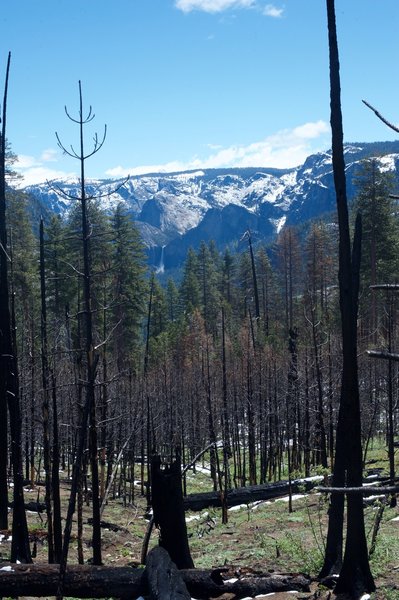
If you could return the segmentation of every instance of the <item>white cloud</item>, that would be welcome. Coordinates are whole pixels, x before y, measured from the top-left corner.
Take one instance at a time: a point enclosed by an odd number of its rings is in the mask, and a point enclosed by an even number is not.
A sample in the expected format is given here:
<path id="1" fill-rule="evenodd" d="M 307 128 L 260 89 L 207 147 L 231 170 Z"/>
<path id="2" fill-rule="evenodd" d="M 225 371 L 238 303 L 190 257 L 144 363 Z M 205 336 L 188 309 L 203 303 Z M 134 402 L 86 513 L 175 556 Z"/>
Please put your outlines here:
<path id="1" fill-rule="evenodd" d="M 163 164 L 137 166 L 129 168 L 118 166 L 105 172 L 107 176 L 119 177 L 149 173 L 179 171 L 212 168 L 243 167 L 263 167 L 286 168 L 294 167 L 302 164 L 309 154 L 325 148 L 330 144 L 330 139 L 326 134 L 330 132 L 329 126 L 325 121 L 319 121 L 306 123 L 292 129 L 285 129 L 267 137 L 263 140 L 246 145 L 236 145 L 226 148 L 214 149 L 215 151 L 205 158 L 194 157 L 186 162 L 174 161 Z"/>
<path id="2" fill-rule="evenodd" d="M 173 161 L 163 164 L 145 165 L 128 168 L 123 167 L 120 165 L 106 171 L 105 174 L 110 177 L 121 178 L 130 175 L 132 176 L 151 173 L 172 172 L 176 172 L 196 168 L 190 165 L 195 164 L 195 160 L 187 163 L 179 161 Z"/>
<path id="3" fill-rule="evenodd" d="M 319 120 L 320 121 L 307 123 L 303 125 L 296 127 L 293 131 L 294 135 L 299 138 L 309 139 L 313 139 L 318 137 L 322 134 L 329 132 L 329 126 L 325 121 Z"/>
<path id="4" fill-rule="evenodd" d="M 228 9 L 241 8 L 252 8 L 255 4 L 255 0 L 175 0 L 175 7 L 186 13 L 196 10 L 211 13 L 217 13 Z"/>
<path id="5" fill-rule="evenodd" d="M 57 151 L 49 149 L 42 152 L 40 159 L 36 159 L 35 157 L 26 155 L 18 155 L 18 160 L 14 166 L 15 171 L 22 175 L 23 179 L 18 183 L 19 187 L 23 187 L 44 182 L 48 180 L 62 179 L 67 178 L 76 177 L 76 174 L 48 168 L 43 163 L 57 161 L 56 157 Z"/>
<path id="6" fill-rule="evenodd" d="M 272 17 L 274 18 L 278 18 L 282 17 L 284 10 L 283 8 L 278 8 L 275 6 L 271 4 L 267 4 L 264 8 L 262 13 L 266 16 Z"/>
<path id="7" fill-rule="evenodd" d="M 17 162 L 14 166 L 16 170 L 20 171 L 26 169 L 31 168 L 38 165 L 38 162 L 34 157 L 26 155 L 22 155 L 20 154 L 17 158 Z"/>
<path id="8" fill-rule="evenodd" d="M 59 155 L 59 151 L 51 148 L 49 149 L 44 150 L 41 156 L 41 160 L 44 162 L 57 162 L 58 160 Z"/>
<path id="9" fill-rule="evenodd" d="M 261 6 L 257 0 L 175 0 L 175 7 L 185 13 L 188 13 L 196 10 L 211 13 L 218 13 L 230 9 L 244 9 L 255 8 L 260 11 L 266 16 L 276 18 L 281 18 L 284 12 L 284 8 L 279 8 L 272 4 L 266 4 L 262 10 Z"/>

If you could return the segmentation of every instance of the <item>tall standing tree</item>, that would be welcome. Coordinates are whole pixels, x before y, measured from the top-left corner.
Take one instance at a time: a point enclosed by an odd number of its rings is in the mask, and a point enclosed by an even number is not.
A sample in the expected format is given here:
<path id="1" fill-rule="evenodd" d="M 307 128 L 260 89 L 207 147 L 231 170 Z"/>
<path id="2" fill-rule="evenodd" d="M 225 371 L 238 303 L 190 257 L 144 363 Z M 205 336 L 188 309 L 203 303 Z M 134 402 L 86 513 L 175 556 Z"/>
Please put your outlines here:
<path id="1" fill-rule="evenodd" d="M 1 245 L 0 252 L 0 529 L 8 529 L 8 486 L 7 477 L 8 455 L 8 427 L 7 404 L 7 381 L 9 366 L 6 356 L 10 353 L 11 337 L 9 305 L 8 278 L 7 230 L 6 225 L 6 174 L 5 170 L 6 148 L 4 113 L 1 126 L 0 151 L 0 241 Z M 9 54 L 5 90 L 7 90 L 10 59 Z M 3 113 L 6 99 L 5 95 L 3 103 Z"/>
<path id="2" fill-rule="evenodd" d="M 2 456 L 0 466 L 0 506 L 2 522 L 6 521 L 4 512 L 7 508 L 7 475 L 6 471 L 7 441 L 7 406 L 10 417 L 11 449 L 11 459 L 14 479 L 13 496 L 13 515 L 11 561 L 31 562 L 31 558 L 26 517 L 24 503 L 21 440 L 21 416 L 19 390 L 18 368 L 15 343 L 12 331 L 12 317 L 10 309 L 9 282 L 9 268 L 10 256 L 8 250 L 6 215 L 6 170 L 5 166 L 6 152 L 6 116 L 8 84 L 11 55 L 9 53 L 8 58 L 4 91 L 1 129 L 0 138 L 0 287 L 0 412 L 2 430 L 0 435 L 1 441 L 0 453 Z"/>
<path id="3" fill-rule="evenodd" d="M 125 368 L 127 360 L 132 359 L 139 346 L 140 327 L 144 311 L 143 298 L 145 294 L 144 265 L 144 253 L 138 230 L 123 205 L 119 202 L 111 217 L 112 243 L 111 267 L 112 271 L 112 288 L 111 292 L 112 302 L 112 325 L 115 329 L 111 343 L 116 353 L 116 358 L 119 369 Z"/>
<path id="4" fill-rule="evenodd" d="M 201 304 L 201 285 L 198 276 L 198 259 L 193 249 L 189 248 L 183 270 L 183 275 L 179 290 L 180 302 L 182 313 L 187 315 L 191 314 L 194 310 L 199 308 Z"/>
<path id="5" fill-rule="evenodd" d="M 357 361 L 357 312 L 360 262 L 361 222 L 358 218 L 352 253 L 350 238 L 343 143 L 343 129 L 341 103 L 339 61 L 334 0 L 326 0 L 328 27 L 330 75 L 330 93 L 333 170 L 339 229 L 339 287 L 343 361 L 339 415 L 337 427 L 336 454 L 333 477 L 333 486 L 340 487 L 347 485 L 353 487 L 362 487 L 362 457 L 360 403 Z M 364 523 L 363 500 L 361 494 L 347 494 L 347 532 L 344 558 L 335 592 L 340 593 L 347 593 L 356 598 L 365 592 L 373 592 L 375 587 L 369 564 Z M 328 574 L 335 565 L 339 568 L 342 539 L 344 498 L 343 494 L 332 494 L 329 518 L 329 526 L 325 559 L 322 574 Z"/>
<path id="6" fill-rule="evenodd" d="M 98 348 L 94 341 L 92 298 L 92 280 L 93 276 L 91 260 L 92 230 L 89 218 L 89 204 L 95 198 L 87 193 L 85 168 L 87 159 L 99 152 L 106 140 L 106 125 L 101 139 L 95 133 L 93 148 L 87 152 L 85 148 L 84 131 L 86 125 L 92 121 L 94 116 L 91 105 L 85 117 L 83 110 L 83 100 L 81 83 L 79 80 L 79 109 L 77 118 L 73 118 L 65 107 L 66 116 L 79 127 L 79 148 L 76 152 L 73 146 L 68 149 L 64 146 L 57 132 L 56 135 L 60 148 L 71 158 L 78 160 L 80 169 L 80 192 L 78 197 L 72 196 L 60 188 L 58 190 L 63 196 L 79 202 L 81 213 L 81 240 L 83 269 L 80 274 L 83 281 L 83 306 L 82 310 L 85 346 L 86 370 L 86 396 L 80 426 L 80 432 L 73 473 L 72 484 L 64 533 L 63 552 L 60 565 L 60 577 L 57 596 L 61 597 L 62 593 L 72 526 L 72 518 L 75 511 L 76 497 L 80 478 L 88 423 L 89 425 L 89 451 L 92 482 L 93 524 L 92 546 L 93 550 L 93 562 L 101 565 L 100 493 L 99 488 L 96 413 L 96 398 L 95 394 L 97 369 L 99 357 Z"/>

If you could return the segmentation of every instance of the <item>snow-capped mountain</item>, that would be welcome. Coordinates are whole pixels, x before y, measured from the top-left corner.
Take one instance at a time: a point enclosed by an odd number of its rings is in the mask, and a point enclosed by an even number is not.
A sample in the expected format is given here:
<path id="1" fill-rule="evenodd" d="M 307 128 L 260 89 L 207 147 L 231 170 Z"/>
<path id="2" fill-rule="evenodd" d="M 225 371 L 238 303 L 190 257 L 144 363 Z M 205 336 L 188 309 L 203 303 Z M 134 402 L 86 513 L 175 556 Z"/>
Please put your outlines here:
<path id="1" fill-rule="evenodd" d="M 210 169 L 176 173 L 159 173 L 132 177 L 126 182 L 111 180 L 89 180 L 87 187 L 88 195 L 98 196 L 100 205 L 108 212 L 120 202 L 124 203 L 139 227 L 148 251 L 151 263 L 157 265 L 162 257 L 164 268 L 176 266 L 184 260 L 187 250 L 190 246 L 197 247 L 201 240 L 209 241 L 213 239 L 219 247 L 237 244 L 246 230 L 250 229 L 254 238 L 272 241 L 283 227 L 303 222 L 335 209 L 335 196 L 332 170 L 331 151 L 310 155 L 303 165 L 296 168 L 281 170 L 264 168 Z M 399 142 L 378 142 L 370 144 L 346 144 L 345 151 L 348 193 L 349 200 L 354 194 L 354 176 L 361 160 L 367 157 L 377 157 L 382 169 L 394 171 L 399 174 Z M 58 188 L 62 189 L 70 196 L 78 196 L 77 181 L 59 181 L 50 187 L 46 184 L 30 186 L 24 189 L 45 211 L 66 214 L 73 204 L 73 200 L 66 200 Z"/>

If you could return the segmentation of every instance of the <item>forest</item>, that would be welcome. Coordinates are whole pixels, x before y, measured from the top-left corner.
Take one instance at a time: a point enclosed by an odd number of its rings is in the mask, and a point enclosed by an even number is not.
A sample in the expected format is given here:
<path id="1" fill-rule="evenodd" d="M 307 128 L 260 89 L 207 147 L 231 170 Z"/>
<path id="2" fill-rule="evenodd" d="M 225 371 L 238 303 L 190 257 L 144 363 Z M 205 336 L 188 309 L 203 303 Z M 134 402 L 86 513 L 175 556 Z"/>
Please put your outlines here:
<path id="1" fill-rule="evenodd" d="M 63 150 L 79 163 L 80 195 L 74 199 L 58 188 L 74 204 L 66 220 L 54 215 L 44 221 L 30 210 L 30 197 L 17 190 L 13 153 L 6 132 L 9 55 L 3 101 L 0 164 L 0 531 L 12 541 L 0 547 L 4 573 L 0 574 L 1 596 L 48 595 L 86 597 L 126 597 L 140 591 L 134 574 L 102 572 L 109 564 L 102 542 L 107 512 L 113 501 L 132 513 L 152 510 L 161 545 L 170 554 L 143 554 L 151 597 L 191 593 L 197 597 L 207 597 L 193 569 L 184 514 L 194 490 L 192 480 L 207 472 L 205 491 L 213 492 L 221 523 L 228 525 L 233 494 L 247 488 L 265 500 L 271 488 L 283 481 L 288 498 L 287 518 L 293 511 L 293 494 L 304 479 L 320 475 L 328 504 L 325 509 L 326 545 L 319 571 L 309 574 L 355 599 L 375 590 L 365 532 L 363 475 L 376 463 L 383 499 L 376 514 L 382 518 L 384 508 L 396 516 L 398 425 L 398 316 L 399 226 L 395 179 L 374 159 L 366 159 L 358 173 L 356 199 L 348 206 L 345 190 L 337 42 L 333 1 L 327 1 L 329 25 L 332 147 L 338 213 L 298 228 L 284 227 L 272 247 L 253 242 L 251 231 L 245 233 L 246 250 L 238 254 L 203 242 L 198 249 L 189 249 L 180 277 L 168 279 L 147 268 L 144 247 L 135 224 L 123 204 L 108 214 L 101 209 L 101 197 L 87 193 L 86 178 L 90 156 L 100 151 L 106 137 L 95 135 L 93 145 L 86 144 L 84 134 L 94 115 L 85 105 L 80 83 L 77 113 L 69 106 L 65 116 L 76 123 L 79 141 L 76 153 L 68 140 L 56 139 Z M 183 574 L 171 590 L 153 589 L 153 569 L 170 568 L 170 556 Z M 28 511 L 41 512 L 40 571 L 32 569 L 37 545 Z M 70 567 L 82 564 L 81 579 L 72 587 Z M 236 598 L 256 594 L 244 587 L 230 590 Z M 89 549 L 83 534 L 88 512 L 90 528 Z M 114 584 L 128 579 L 132 591 Z M 376 447 L 382 449 L 383 460 L 374 460 Z M 3 578 L 15 572 L 18 576 L 10 584 Z M 219 596 L 225 591 L 220 587 L 210 595 Z"/>

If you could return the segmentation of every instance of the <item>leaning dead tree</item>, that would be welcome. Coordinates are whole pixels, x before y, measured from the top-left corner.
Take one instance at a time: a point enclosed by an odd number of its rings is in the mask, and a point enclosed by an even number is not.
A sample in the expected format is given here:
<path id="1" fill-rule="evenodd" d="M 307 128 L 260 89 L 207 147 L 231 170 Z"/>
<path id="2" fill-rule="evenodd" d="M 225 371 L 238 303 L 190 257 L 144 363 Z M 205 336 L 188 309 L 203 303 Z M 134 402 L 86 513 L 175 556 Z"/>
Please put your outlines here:
<path id="1" fill-rule="evenodd" d="M 357 354 L 357 319 L 360 261 L 361 239 L 361 222 L 358 215 L 355 231 L 354 241 L 352 250 L 350 238 L 343 143 L 343 130 L 341 106 L 339 60 L 334 0 L 327 0 L 327 9 L 329 44 L 331 126 L 332 134 L 332 157 L 339 229 L 339 293 L 341 322 L 343 362 L 340 401 L 336 441 L 336 455 L 333 474 L 333 487 L 339 488 L 350 487 L 362 487 L 362 458 L 360 405 Z M 325 560 L 320 577 L 340 571 L 336 592 L 350 594 L 355 599 L 365 592 L 372 592 L 375 588 L 369 565 L 364 520 L 362 496 L 355 494 L 347 494 L 347 531 L 344 557 L 341 569 L 344 504 L 344 494 L 334 494 L 331 498 L 328 533 Z"/>

